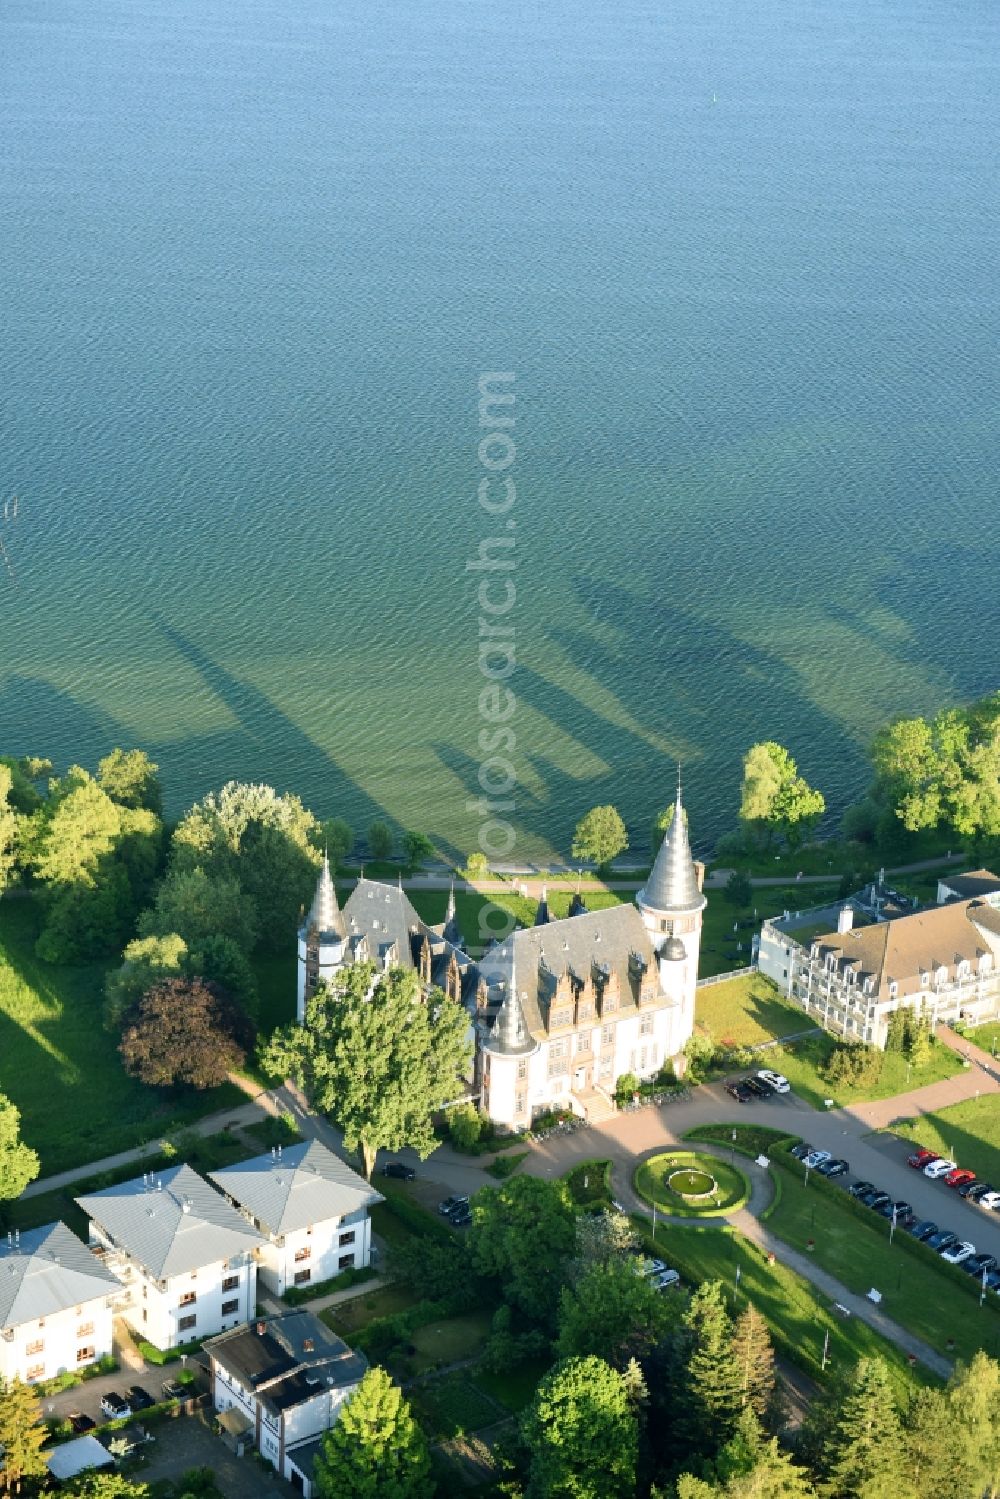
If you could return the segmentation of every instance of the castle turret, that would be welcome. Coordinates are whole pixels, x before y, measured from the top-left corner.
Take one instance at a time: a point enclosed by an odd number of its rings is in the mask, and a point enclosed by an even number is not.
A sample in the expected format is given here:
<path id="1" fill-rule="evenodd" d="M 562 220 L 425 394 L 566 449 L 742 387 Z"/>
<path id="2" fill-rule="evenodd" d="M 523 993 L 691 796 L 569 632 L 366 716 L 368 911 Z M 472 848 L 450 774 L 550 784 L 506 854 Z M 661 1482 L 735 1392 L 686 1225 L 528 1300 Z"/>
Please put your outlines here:
<path id="1" fill-rule="evenodd" d="M 454 884 L 452 880 L 445 916 L 445 921 L 442 933 L 443 939 L 453 946 L 464 950 L 464 939 L 457 920 Z"/>
<path id="2" fill-rule="evenodd" d="M 298 978 L 297 1015 L 300 1025 L 304 1021 L 306 1004 L 320 982 L 332 978 L 343 964 L 347 932 L 343 915 L 340 911 L 328 859 L 325 854 L 311 907 L 298 933 Z"/>
<path id="3" fill-rule="evenodd" d="M 677 794 L 670 822 L 646 884 L 637 894 L 636 902 L 657 955 L 661 991 L 682 1008 L 682 1018 L 674 1034 L 674 1049 L 679 1052 L 693 1030 L 695 996 L 703 914 L 708 901 L 702 890 L 703 869 L 692 857 L 679 779 Z"/>

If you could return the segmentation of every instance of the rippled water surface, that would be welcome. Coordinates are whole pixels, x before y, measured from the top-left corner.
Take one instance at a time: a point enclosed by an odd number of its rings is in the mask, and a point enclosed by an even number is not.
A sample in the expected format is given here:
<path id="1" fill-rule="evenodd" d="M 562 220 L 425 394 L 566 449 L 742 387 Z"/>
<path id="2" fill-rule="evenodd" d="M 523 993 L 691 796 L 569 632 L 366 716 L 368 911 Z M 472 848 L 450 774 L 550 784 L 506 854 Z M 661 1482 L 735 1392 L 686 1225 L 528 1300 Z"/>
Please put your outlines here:
<path id="1" fill-rule="evenodd" d="M 464 569 L 491 527 L 476 506 L 479 372 L 517 373 L 517 816 L 524 851 L 561 845 L 587 805 L 613 799 L 642 834 L 684 758 L 695 835 L 706 842 L 732 819 L 741 751 L 762 735 L 784 739 L 837 806 L 858 788 L 866 739 L 883 718 L 996 686 L 999 10 L 966 0 L 545 0 L 46 0 L 8 0 L 0 14 L 0 176 L 4 378 L 0 384 L 0 498 L 18 493 L 19 516 L 0 527 L 16 582 L 0 568 L 0 737 L 5 747 L 90 763 L 116 741 L 146 744 L 161 763 L 174 809 L 227 777 L 265 778 L 362 827 L 382 813 L 463 849 L 475 842 L 478 578 Z"/>

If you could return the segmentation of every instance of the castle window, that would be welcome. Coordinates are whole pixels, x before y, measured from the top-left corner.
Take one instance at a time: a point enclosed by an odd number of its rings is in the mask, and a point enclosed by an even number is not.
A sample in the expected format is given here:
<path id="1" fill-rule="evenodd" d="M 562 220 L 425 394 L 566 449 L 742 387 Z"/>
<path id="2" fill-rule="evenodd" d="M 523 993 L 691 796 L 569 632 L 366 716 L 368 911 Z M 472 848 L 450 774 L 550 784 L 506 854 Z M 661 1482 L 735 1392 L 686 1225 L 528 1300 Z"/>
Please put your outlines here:
<path id="1" fill-rule="evenodd" d="M 653 1033 L 653 1015 L 646 1015 L 641 1017 L 640 1022 L 640 1035 L 647 1036 Z"/>
<path id="2" fill-rule="evenodd" d="M 517 1068 L 517 1077 L 518 1081 L 522 1081 L 526 1079 L 527 1073 L 527 1058 L 523 1058 L 518 1061 Z"/>

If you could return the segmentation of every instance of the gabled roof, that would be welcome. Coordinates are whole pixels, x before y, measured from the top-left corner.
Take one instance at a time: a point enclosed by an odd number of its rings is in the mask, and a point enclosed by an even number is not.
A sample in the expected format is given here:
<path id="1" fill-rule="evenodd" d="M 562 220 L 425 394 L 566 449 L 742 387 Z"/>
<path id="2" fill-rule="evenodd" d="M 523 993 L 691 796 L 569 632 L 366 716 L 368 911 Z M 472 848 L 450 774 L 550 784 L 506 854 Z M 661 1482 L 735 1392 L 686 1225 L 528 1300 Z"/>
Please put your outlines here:
<path id="1" fill-rule="evenodd" d="M 654 911 L 666 914 L 681 914 L 703 909 L 707 904 L 707 900 L 699 886 L 698 875 L 691 851 L 681 798 L 679 787 L 670 823 L 645 886 L 637 895 L 638 904 Z"/>
<path id="2" fill-rule="evenodd" d="M 988 901 L 971 900 L 929 908 L 885 922 L 817 937 L 821 959 L 832 953 L 839 969 L 855 966 L 859 986 L 867 976 L 873 980 L 873 994 L 880 999 L 889 998 L 889 983 L 897 982 L 903 994 L 920 990 L 922 973 L 933 975 L 940 966 L 945 968 L 951 981 L 958 962 L 968 960 L 974 967 L 985 953 L 1000 957 L 1000 912 Z"/>
<path id="3" fill-rule="evenodd" d="M 104 1297 L 120 1289 L 120 1282 L 104 1268 L 91 1251 L 60 1221 L 21 1232 L 18 1241 L 0 1239 L 0 1328 L 13 1328 Z"/>
<path id="4" fill-rule="evenodd" d="M 345 904 L 344 915 L 348 937 L 362 935 L 366 936 L 370 955 L 378 962 L 392 949 L 392 962 L 412 968 L 411 935 L 415 932 L 430 932 L 400 886 L 361 877 Z"/>
<path id="5" fill-rule="evenodd" d="M 276 1236 L 282 1235 L 332 1219 L 341 1218 L 382 1201 L 381 1195 L 323 1144 L 313 1140 L 301 1144 L 283 1148 L 280 1155 L 265 1154 L 209 1174 L 218 1187 Z"/>
<path id="6" fill-rule="evenodd" d="M 186 1164 L 76 1199 L 78 1206 L 154 1279 L 161 1280 L 230 1258 L 261 1243 L 261 1236 L 250 1227 L 230 1203 Z"/>
<path id="7" fill-rule="evenodd" d="M 959 874 L 938 876 L 939 884 L 963 900 L 981 897 L 1000 891 L 1000 878 L 985 868 Z"/>

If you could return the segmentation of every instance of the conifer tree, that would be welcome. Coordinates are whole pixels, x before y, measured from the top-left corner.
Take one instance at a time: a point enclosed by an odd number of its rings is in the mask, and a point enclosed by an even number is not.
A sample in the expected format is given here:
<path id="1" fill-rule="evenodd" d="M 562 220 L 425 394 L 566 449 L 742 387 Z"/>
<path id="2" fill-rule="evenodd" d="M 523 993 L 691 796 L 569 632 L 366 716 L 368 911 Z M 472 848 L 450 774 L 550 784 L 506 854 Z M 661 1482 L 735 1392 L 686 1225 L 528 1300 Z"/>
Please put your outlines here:
<path id="1" fill-rule="evenodd" d="M 959 1363 L 946 1390 L 950 1425 L 955 1432 L 960 1433 L 963 1454 L 971 1467 L 969 1491 L 984 1492 L 992 1499 L 1000 1490 L 1000 1363 L 978 1350 L 968 1365 Z"/>
<path id="2" fill-rule="evenodd" d="M 902 1431 L 892 1387 L 884 1361 L 878 1358 L 864 1358 L 859 1361 L 836 1410 L 823 1455 L 823 1464 L 830 1483 L 830 1492 L 840 1499 L 902 1499 L 901 1474 Z"/>
<path id="3" fill-rule="evenodd" d="M 741 1377 L 733 1352 L 733 1328 L 726 1308 L 722 1284 L 717 1281 L 703 1283 L 693 1295 L 685 1319 L 692 1341 L 687 1367 L 688 1394 L 690 1401 L 690 1437 L 693 1445 L 698 1451 L 713 1452 L 731 1435 L 742 1402 Z"/>
<path id="4" fill-rule="evenodd" d="M 435 1493 L 426 1438 L 414 1418 L 407 1400 L 382 1367 L 370 1367 L 344 1406 L 335 1425 L 326 1434 L 314 1461 L 317 1499 L 393 1499 L 428 1499 Z"/>
<path id="5" fill-rule="evenodd" d="M 20 1493 L 22 1480 L 43 1475 L 46 1471 L 46 1465 L 40 1454 L 49 1434 L 41 1423 L 41 1406 L 35 1393 L 30 1386 L 16 1378 L 0 1385 L 0 1475 L 6 1493 Z"/>
<path id="6" fill-rule="evenodd" d="M 750 1302 L 738 1317 L 733 1328 L 731 1347 L 739 1374 L 741 1399 L 744 1407 L 749 1406 L 759 1420 L 764 1421 L 772 1407 L 775 1395 L 774 1353 L 766 1323 Z"/>

